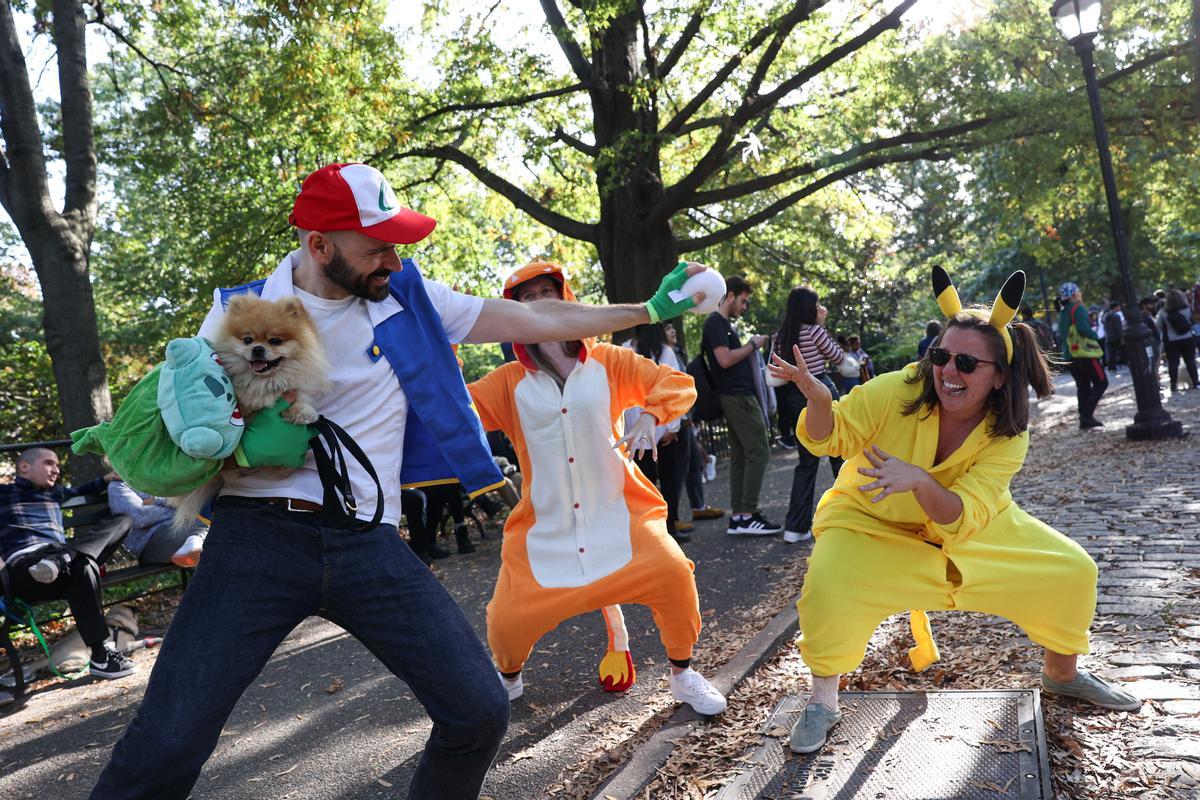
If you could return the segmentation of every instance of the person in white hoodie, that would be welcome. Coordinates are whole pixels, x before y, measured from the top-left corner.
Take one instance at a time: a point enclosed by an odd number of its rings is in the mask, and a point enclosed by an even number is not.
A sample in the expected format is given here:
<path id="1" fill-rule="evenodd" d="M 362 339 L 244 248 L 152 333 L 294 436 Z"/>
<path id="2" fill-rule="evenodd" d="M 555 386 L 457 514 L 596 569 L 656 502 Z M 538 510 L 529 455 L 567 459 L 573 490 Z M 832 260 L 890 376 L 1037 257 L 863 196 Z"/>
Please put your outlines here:
<path id="1" fill-rule="evenodd" d="M 690 534 L 678 530 L 678 513 L 682 484 L 682 476 L 678 471 L 681 419 L 677 418 L 655 428 L 655 450 L 646 450 L 634 461 L 648 480 L 657 484 L 667 505 L 666 525 L 668 534 L 678 542 L 690 541 Z M 673 349 L 668 345 L 665 332 L 661 323 L 638 325 L 634 330 L 634 337 L 623 345 L 634 350 L 641 356 L 680 372 L 684 372 Z M 625 410 L 624 419 L 625 430 L 629 430 L 642 412 L 640 406 Z"/>

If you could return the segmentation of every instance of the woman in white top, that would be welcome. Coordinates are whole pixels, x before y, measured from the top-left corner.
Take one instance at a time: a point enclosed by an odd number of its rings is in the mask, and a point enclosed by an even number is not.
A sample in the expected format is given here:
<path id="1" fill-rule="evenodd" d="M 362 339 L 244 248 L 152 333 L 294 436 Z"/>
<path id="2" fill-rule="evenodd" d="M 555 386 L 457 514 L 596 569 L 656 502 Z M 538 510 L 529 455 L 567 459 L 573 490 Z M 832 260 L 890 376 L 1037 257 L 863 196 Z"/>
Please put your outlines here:
<path id="1" fill-rule="evenodd" d="M 657 455 L 651 451 L 645 451 L 634 461 L 649 481 L 657 484 L 667 505 L 667 532 L 678 542 L 690 541 L 690 535 L 677 530 L 679 504 L 682 485 L 682 476 L 677 468 L 679 457 L 679 435 L 681 420 L 675 419 L 665 425 L 658 425 L 655 430 Z M 625 344 L 643 357 L 681 372 L 685 371 L 667 340 L 661 323 L 638 325 L 634 331 L 634 338 Z M 625 411 L 625 427 L 627 431 L 643 409 L 634 407 Z"/>
<path id="2" fill-rule="evenodd" d="M 828 310 L 819 303 L 819 296 L 808 286 L 800 286 L 790 292 L 785 313 L 774 349 L 777 355 L 789 363 L 794 362 L 793 345 L 798 345 L 809 372 L 826 385 L 835 401 L 841 395 L 826 371 L 826 361 L 837 367 L 847 356 L 824 328 Z M 791 544 L 812 539 L 811 528 L 814 510 L 816 476 L 820 460 L 797 442 L 798 464 L 795 468 L 783 540 Z M 794 430 L 800 414 L 807 404 L 805 397 L 790 381 L 776 388 L 779 405 L 781 429 Z M 842 464 L 842 458 L 830 457 L 830 466 L 835 479 Z"/>
<path id="3" fill-rule="evenodd" d="M 1193 389 L 1200 388 L 1195 360 L 1196 344 L 1192 332 L 1189 309 L 1185 295 L 1181 290 L 1175 289 L 1168 292 L 1164 306 L 1155 317 L 1157 327 L 1164 340 L 1171 388 L 1172 393 L 1177 392 L 1177 387 L 1180 359 L 1184 362 Z"/>

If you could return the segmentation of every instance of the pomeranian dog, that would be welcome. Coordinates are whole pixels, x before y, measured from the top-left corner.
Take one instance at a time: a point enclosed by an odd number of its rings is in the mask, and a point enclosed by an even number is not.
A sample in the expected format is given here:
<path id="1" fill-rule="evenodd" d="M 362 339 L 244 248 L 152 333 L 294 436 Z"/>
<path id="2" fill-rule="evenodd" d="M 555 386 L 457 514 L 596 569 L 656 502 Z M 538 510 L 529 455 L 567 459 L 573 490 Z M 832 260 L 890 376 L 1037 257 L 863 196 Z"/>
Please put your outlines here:
<path id="1" fill-rule="evenodd" d="M 309 424 L 316 421 L 315 398 L 329 389 L 327 374 L 329 366 L 317 336 L 315 324 L 300 300 L 294 296 L 272 302 L 250 295 L 237 295 L 230 300 L 212 346 L 233 384 L 242 415 L 248 419 L 257 411 L 270 406 L 285 392 L 295 391 L 295 400 L 282 416 L 293 424 Z"/>
<path id="2" fill-rule="evenodd" d="M 274 404 L 278 398 L 288 392 L 294 392 L 294 400 L 281 416 L 289 422 L 300 425 L 312 424 L 318 417 L 314 400 L 331 387 L 327 376 L 329 365 L 319 341 L 315 324 L 299 298 L 291 297 L 272 302 L 250 294 L 234 296 L 229 302 L 212 346 L 233 385 L 241 414 L 248 424 L 255 413 Z M 173 526 L 181 530 L 190 527 L 206 501 L 218 493 L 224 482 L 223 471 L 209 482 L 185 496 L 174 498 L 175 512 Z"/>

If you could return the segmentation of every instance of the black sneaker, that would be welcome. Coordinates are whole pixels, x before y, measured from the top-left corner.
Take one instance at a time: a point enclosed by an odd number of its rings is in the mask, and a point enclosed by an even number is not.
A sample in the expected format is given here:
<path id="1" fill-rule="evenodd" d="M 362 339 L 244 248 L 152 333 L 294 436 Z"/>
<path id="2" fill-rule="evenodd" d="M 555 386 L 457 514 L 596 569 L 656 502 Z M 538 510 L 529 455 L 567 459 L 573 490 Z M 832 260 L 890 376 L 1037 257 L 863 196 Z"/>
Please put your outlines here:
<path id="1" fill-rule="evenodd" d="M 782 526 L 775 524 L 764 518 L 760 512 L 756 512 L 748 518 L 735 523 L 732 520 L 728 533 L 730 534 L 755 536 L 760 535 L 773 535 L 782 532 Z"/>
<path id="2" fill-rule="evenodd" d="M 1103 426 L 1103 423 L 1093 417 L 1089 417 L 1080 421 L 1079 428 L 1085 430 Z"/>
<path id="3" fill-rule="evenodd" d="M 93 658 L 90 663 L 89 674 L 104 679 L 114 679 L 124 677 L 137 671 L 136 665 L 125 655 L 116 651 L 111 644 L 105 644 L 106 658 L 104 662 L 98 662 Z"/>

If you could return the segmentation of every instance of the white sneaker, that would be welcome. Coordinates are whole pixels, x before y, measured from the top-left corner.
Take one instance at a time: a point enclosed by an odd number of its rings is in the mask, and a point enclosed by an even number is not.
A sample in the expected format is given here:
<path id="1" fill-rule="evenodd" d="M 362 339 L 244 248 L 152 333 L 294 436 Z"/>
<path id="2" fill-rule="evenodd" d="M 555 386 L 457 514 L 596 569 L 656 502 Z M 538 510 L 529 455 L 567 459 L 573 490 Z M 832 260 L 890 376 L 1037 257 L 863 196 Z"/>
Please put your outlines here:
<path id="1" fill-rule="evenodd" d="M 45 584 L 50 584 L 54 582 L 59 575 L 59 568 L 56 562 L 51 559 L 42 559 L 37 562 L 28 568 L 28 573 L 35 581 Z"/>
<path id="2" fill-rule="evenodd" d="M 197 565 L 203 550 L 204 537 L 194 534 L 187 537 L 182 546 L 171 556 L 171 562 L 177 566 L 191 568 Z"/>
<path id="3" fill-rule="evenodd" d="M 699 673 L 689 667 L 680 673 L 670 675 L 670 694 L 678 701 L 690 705 L 696 713 L 707 716 L 722 713 L 726 708 L 726 698 Z"/>
<path id="4" fill-rule="evenodd" d="M 810 540 L 813 538 L 813 534 L 809 531 L 802 533 L 785 529 L 783 536 L 783 541 L 787 543 L 797 543 Z"/>
<path id="5" fill-rule="evenodd" d="M 704 480 L 707 482 L 715 481 L 716 477 L 716 455 L 708 455 L 704 472 Z"/>
<path id="6" fill-rule="evenodd" d="M 511 680 L 498 672 L 498 676 L 508 695 L 510 702 L 523 696 L 523 677 L 521 673 Z"/>

